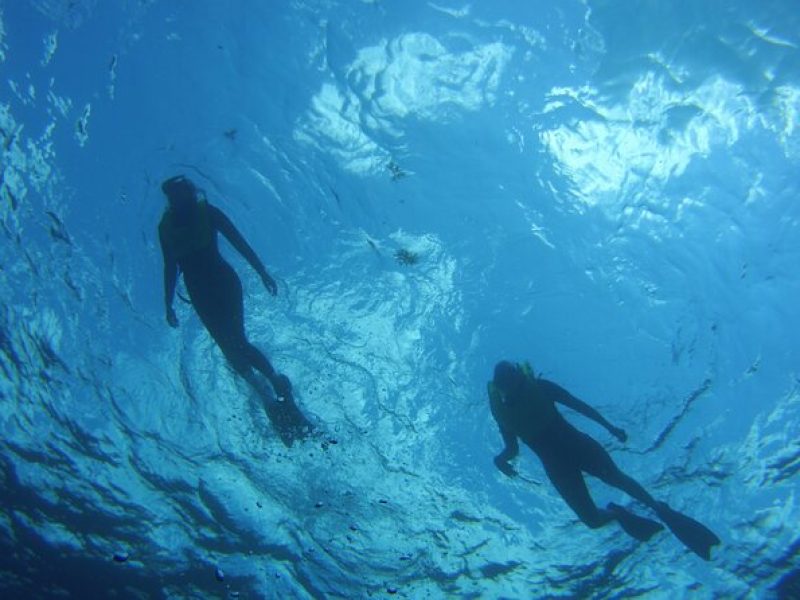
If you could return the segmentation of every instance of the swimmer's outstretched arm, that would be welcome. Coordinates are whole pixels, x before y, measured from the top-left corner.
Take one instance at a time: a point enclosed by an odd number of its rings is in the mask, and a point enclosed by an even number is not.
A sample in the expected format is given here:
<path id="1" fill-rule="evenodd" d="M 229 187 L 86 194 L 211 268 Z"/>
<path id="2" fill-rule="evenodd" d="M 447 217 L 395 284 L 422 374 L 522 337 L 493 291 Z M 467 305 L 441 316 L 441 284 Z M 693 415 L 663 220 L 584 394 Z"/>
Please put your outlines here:
<path id="1" fill-rule="evenodd" d="M 545 380 L 539 380 L 539 384 L 543 387 L 548 398 L 553 401 L 564 405 L 593 420 L 605 428 L 621 442 L 627 441 L 627 434 L 623 429 L 615 427 L 602 416 L 598 411 L 579 399 L 575 397 L 566 390 L 553 382 Z"/>
<path id="2" fill-rule="evenodd" d="M 505 445 L 503 451 L 498 455 L 494 459 L 495 466 L 502 472 L 509 477 L 513 477 L 517 475 L 516 471 L 508 461 L 516 457 L 519 451 L 517 436 L 505 429 L 501 425 L 500 429 Z"/>
<path id="3" fill-rule="evenodd" d="M 177 282 L 178 270 L 177 262 L 171 254 L 167 250 L 167 246 L 161 234 L 159 235 L 163 258 L 164 268 L 164 272 L 163 276 L 164 282 L 164 296 L 166 320 L 171 327 L 178 327 L 178 321 L 173 306 L 173 300 Z"/>
<path id="4" fill-rule="evenodd" d="M 251 266 L 259 275 L 268 291 L 274 296 L 277 292 L 277 286 L 252 248 L 224 213 L 219 209 L 213 206 L 209 205 L 212 222 L 215 227 L 247 261 Z"/>
<path id="5" fill-rule="evenodd" d="M 509 477 L 513 477 L 517 474 L 515 469 L 507 462 L 517 456 L 519 449 L 517 435 L 504 424 L 503 417 L 503 412 L 498 403 L 498 398 L 492 393 L 493 387 L 490 383 L 488 387 L 490 402 L 490 408 L 492 415 L 497 423 L 504 441 L 505 446 L 502 452 L 494 458 L 495 465 L 498 469 Z"/>

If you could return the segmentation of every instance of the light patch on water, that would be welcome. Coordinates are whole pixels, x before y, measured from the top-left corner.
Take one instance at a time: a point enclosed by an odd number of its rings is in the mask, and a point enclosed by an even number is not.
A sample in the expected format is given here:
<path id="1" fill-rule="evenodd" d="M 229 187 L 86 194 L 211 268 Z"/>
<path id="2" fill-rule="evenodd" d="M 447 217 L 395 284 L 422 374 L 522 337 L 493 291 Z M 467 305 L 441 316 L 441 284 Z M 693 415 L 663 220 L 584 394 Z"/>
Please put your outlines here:
<path id="1" fill-rule="evenodd" d="M 751 22 L 748 25 L 750 30 L 753 34 L 755 36 L 770 44 L 789 49 L 796 49 L 798 45 L 788 39 L 775 35 L 770 29 Z"/>
<path id="2" fill-rule="evenodd" d="M 36 96 L 36 92 L 35 87 L 32 83 L 28 83 L 27 87 L 23 84 L 21 84 L 16 81 L 9 79 L 8 84 L 11 90 L 22 105 L 27 106 L 31 106 L 35 104 Z"/>
<path id="3" fill-rule="evenodd" d="M 775 88 L 773 103 L 778 112 L 778 122 L 773 128 L 781 143 L 787 158 L 800 158 L 800 138 L 797 134 L 800 117 L 800 89 L 793 86 L 785 85 Z"/>
<path id="4" fill-rule="evenodd" d="M 54 32 L 44 38 L 44 55 L 41 62 L 41 66 L 47 66 L 51 61 L 56 51 L 58 44 L 58 32 Z"/>
<path id="5" fill-rule="evenodd" d="M 331 153 L 347 170 L 357 173 L 377 173 L 389 159 L 388 152 L 380 148 L 363 130 L 360 123 L 360 106 L 354 103 L 333 84 L 325 83 L 312 100 L 311 105 L 301 124 L 295 131 L 295 139 L 312 146 L 323 152 Z"/>
<path id="6" fill-rule="evenodd" d="M 62 117 L 66 118 L 71 110 L 72 106 L 72 101 L 69 97 L 63 96 L 58 96 L 51 88 L 47 94 L 48 101 Z"/>
<path id="7" fill-rule="evenodd" d="M 546 228 L 540 224 L 546 222 L 542 214 L 522 201 L 517 201 L 516 204 L 524 216 L 525 221 L 528 223 L 531 234 L 538 238 L 540 241 L 550 248 L 555 249 L 555 244 L 548 238 Z"/>
<path id="8" fill-rule="evenodd" d="M 371 245 L 366 243 L 363 232 L 355 233 L 337 254 L 345 270 L 333 279 L 336 283 L 321 286 L 313 281 L 297 287 L 294 311 L 298 323 L 277 324 L 275 315 L 262 315 L 276 325 L 274 344 L 278 347 L 297 347 L 297 339 L 303 340 L 304 352 L 324 358 L 315 368 L 303 374 L 312 361 L 307 358 L 297 366 L 301 381 L 313 381 L 321 371 L 337 370 L 338 389 L 330 389 L 329 394 L 346 399 L 340 408 L 345 414 L 329 413 L 329 420 L 346 420 L 363 423 L 377 418 L 376 426 L 391 430 L 400 422 L 421 427 L 426 417 L 418 412 L 425 403 L 415 385 L 420 372 L 425 372 L 430 341 L 425 334 L 434 330 L 439 319 L 446 314 L 451 324 L 458 329 L 461 317 L 457 308 L 460 296 L 455 284 L 456 260 L 449 256 L 436 236 L 398 231 L 382 241 L 375 237 Z M 404 250 L 414 255 L 418 262 L 402 265 L 395 253 Z M 333 409 L 329 401 L 311 410 L 325 414 Z M 406 441 L 411 444 L 406 450 L 411 453 L 416 446 L 411 439 Z M 385 266 L 377 273 L 371 271 L 378 263 Z M 399 451 L 403 445 L 396 439 L 392 446 Z M 385 409 L 375 413 L 377 407 Z"/>
<path id="9" fill-rule="evenodd" d="M 661 187 L 671 178 L 681 177 L 694 158 L 707 156 L 716 149 L 731 146 L 739 140 L 742 130 L 754 127 L 757 121 L 752 103 L 744 94 L 743 87 L 716 76 L 687 94 L 651 71 L 639 78 L 623 102 L 609 103 L 590 87 L 552 89 L 545 112 L 557 111 L 576 103 L 594 113 L 594 117 L 569 120 L 558 126 L 541 132 L 541 140 L 561 166 L 574 187 L 575 197 L 586 206 L 601 206 L 613 216 L 624 210 L 628 190 L 646 185 Z M 661 202 L 668 202 L 669 198 L 663 197 Z"/>
<path id="10" fill-rule="evenodd" d="M 89 119 L 91 115 L 91 103 L 86 103 L 80 117 L 75 124 L 75 137 L 78 142 L 79 146 L 83 147 L 88 141 L 89 136 L 88 127 Z"/>
<path id="11" fill-rule="evenodd" d="M 2 11 L 2 7 L 0 7 L 0 62 L 5 61 L 6 55 L 8 48 L 6 42 L 6 34 L 4 20 L 4 16 Z"/>
<path id="12" fill-rule="evenodd" d="M 443 6 L 430 2 L 427 5 L 431 8 L 442 13 L 446 14 L 455 18 L 463 18 L 469 16 L 471 12 L 471 5 L 467 4 L 460 8 L 452 8 Z"/>
<path id="13" fill-rule="evenodd" d="M 375 140 L 378 134 L 400 137 L 405 126 L 401 121 L 410 117 L 430 122 L 448 122 L 466 112 L 476 111 L 484 106 L 493 104 L 503 71 L 512 54 L 511 48 L 499 42 L 476 46 L 473 50 L 459 53 L 451 52 L 435 37 L 424 33 L 408 33 L 359 50 L 354 61 L 346 67 L 344 80 L 348 85 L 325 83 L 311 101 L 311 105 L 296 127 L 294 138 L 334 155 L 344 168 L 352 172 L 366 175 L 383 172 L 391 154 Z"/>
<path id="14" fill-rule="evenodd" d="M 375 46 L 361 50 L 349 71 L 363 86 L 362 98 L 375 104 L 375 114 L 378 119 L 413 115 L 424 120 L 439 121 L 448 117 L 451 105 L 466 111 L 476 111 L 487 103 L 492 105 L 504 66 L 512 54 L 512 50 L 499 42 L 477 46 L 471 51 L 451 54 L 435 37 L 422 33 L 402 35 L 384 46 Z"/>
<path id="15" fill-rule="evenodd" d="M 97 0 L 30 0 L 31 4 L 45 16 L 52 20 L 69 28 L 75 29 L 81 26 L 92 13 L 97 3 Z"/>

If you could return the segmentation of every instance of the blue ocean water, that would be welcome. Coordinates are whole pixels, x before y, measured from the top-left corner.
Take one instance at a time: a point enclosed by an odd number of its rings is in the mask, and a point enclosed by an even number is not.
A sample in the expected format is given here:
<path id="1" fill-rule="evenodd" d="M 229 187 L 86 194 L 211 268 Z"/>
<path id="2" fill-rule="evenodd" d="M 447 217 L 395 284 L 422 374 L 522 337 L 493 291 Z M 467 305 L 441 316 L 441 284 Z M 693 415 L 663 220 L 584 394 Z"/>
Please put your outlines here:
<path id="1" fill-rule="evenodd" d="M 676 2 L 589 0 L 476 2 L 372 0 L 0 0 L 0 132 L 3 137 L 0 192 L 0 594 L 8 598 L 799 598 L 800 346 L 800 208 L 800 11 L 792 0 Z M 706 563 L 667 533 L 638 544 L 613 525 L 594 531 L 582 525 L 550 485 L 537 458 L 525 448 L 516 463 L 521 478 L 506 479 L 491 462 L 503 446 L 484 391 L 494 364 L 502 358 L 529 362 L 629 432 L 623 445 L 594 424 L 565 409 L 566 418 L 601 442 L 620 466 L 660 499 L 708 524 L 723 541 Z M 171 330 L 164 320 L 161 255 L 155 229 L 165 207 L 160 181 L 181 172 L 193 178 L 236 224 L 279 282 L 278 297 L 268 295 L 253 270 L 226 245 L 222 250 L 244 281 L 247 334 L 294 383 L 298 401 L 322 435 L 289 448 L 281 444 L 257 399 L 233 373 L 189 306 L 176 302 L 181 328 Z M 590 477 L 588 484 L 598 504 L 630 500 Z"/>

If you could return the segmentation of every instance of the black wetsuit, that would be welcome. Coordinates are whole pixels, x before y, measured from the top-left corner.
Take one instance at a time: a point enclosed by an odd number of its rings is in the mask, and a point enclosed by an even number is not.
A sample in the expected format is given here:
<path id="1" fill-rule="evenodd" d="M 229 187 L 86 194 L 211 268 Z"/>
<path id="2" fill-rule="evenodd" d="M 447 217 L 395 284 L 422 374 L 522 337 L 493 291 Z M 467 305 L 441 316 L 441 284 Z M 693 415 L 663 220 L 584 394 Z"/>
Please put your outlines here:
<path id="1" fill-rule="evenodd" d="M 192 214 L 180 220 L 168 209 L 159 225 L 159 234 L 164 260 L 165 293 L 170 303 L 173 295 L 179 267 L 195 310 L 206 328 L 236 371 L 245 375 L 251 366 L 271 378 L 274 374 L 274 369 L 265 356 L 247 340 L 244 328 L 243 297 L 241 281 L 231 266 L 222 257 L 217 246 L 217 234 L 222 233 L 259 273 L 265 272 L 263 265 L 230 220 L 217 208 L 204 202 L 198 202 Z"/>
<path id="2" fill-rule="evenodd" d="M 496 364 L 494 380 L 488 385 L 491 410 L 505 443 L 505 448 L 495 459 L 496 466 L 508 476 L 517 474 L 508 461 L 518 455 L 518 437 L 539 456 L 548 477 L 566 502 L 586 526 L 598 528 L 615 519 L 629 535 L 640 541 L 646 541 L 664 528 L 660 523 L 634 514 L 622 506 L 610 502 L 604 510 L 596 506 L 587 489 L 583 474 L 588 473 L 621 490 L 652 509 L 667 526 L 687 547 L 705 560 L 710 560 L 712 547 L 720 543 L 720 539 L 704 525 L 656 500 L 636 481 L 621 471 L 600 444 L 568 423 L 557 410 L 556 403 L 569 407 L 600 424 L 621 441 L 628 439 L 624 430 L 613 426 L 594 409 L 551 381 L 536 378 L 527 364 L 514 366 L 508 360 Z"/>
<path id="3" fill-rule="evenodd" d="M 505 445 L 504 451 L 495 459 L 499 467 L 518 454 L 518 437 L 535 452 L 540 459 L 548 477 L 561 495 L 582 521 L 591 527 L 600 526 L 610 520 L 596 506 L 590 496 L 583 477 L 584 472 L 599 478 L 609 484 L 624 490 L 647 505 L 654 506 L 655 501 L 639 484 L 619 470 L 607 452 L 599 443 L 567 422 L 554 405 L 557 402 L 574 409 L 605 426 L 611 427 L 596 411 L 555 383 L 547 380 L 530 378 L 517 397 L 504 399 L 500 394 L 490 394 L 491 411 L 499 426 Z"/>
<path id="4" fill-rule="evenodd" d="M 247 340 L 244 327 L 243 294 L 241 282 L 232 267 L 222 258 L 217 245 L 218 232 L 222 234 L 259 275 L 267 291 L 273 295 L 277 295 L 277 285 L 252 249 L 224 213 L 204 200 L 192 182 L 182 175 L 165 180 L 161 187 L 170 203 L 158 226 L 164 264 L 164 297 L 167 321 L 171 327 L 178 327 L 178 320 L 172 305 L 180 268 L 193 306 L 204 325 L 236 372 L 245 379 L 262 398 L 267 414 L 285 444 L 290 447 L 297 437 L 304 437 L 313 431 L 313 426 L 295 404 L 290 379 L 285 374 L 277 373 L 265 355 Z M 253 371 L 258 371 L 269 380 L 274 396 Z"/>

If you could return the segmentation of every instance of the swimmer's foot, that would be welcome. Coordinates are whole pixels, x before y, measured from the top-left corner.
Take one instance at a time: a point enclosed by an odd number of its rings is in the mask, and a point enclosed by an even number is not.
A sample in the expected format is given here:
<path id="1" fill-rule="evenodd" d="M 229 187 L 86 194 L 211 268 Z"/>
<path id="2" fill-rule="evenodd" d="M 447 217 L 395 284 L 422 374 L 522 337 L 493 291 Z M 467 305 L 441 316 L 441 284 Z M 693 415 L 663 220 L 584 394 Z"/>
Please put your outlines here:
<path id="1" fill-rule="evenodd" d="M 607 508 L 613 515 L 625 532 L 632 537 L 640 541 L 647 541 L 655 534 L 664 529 L 664 526 L 660 523 L 634 514 L 620 506 L 613 503 L 609 503 Z"/>
<path id="2" fill-rule="evenodd" d="M 276 396 L 279 401 L 289 401 L 293 402 L 292 390 L 292 386 L 291 382 L 287 376 L 283 374 L 278 374 L 271 382 L 275 391 Z"/>
<path id="3" fill-rule="evenodd" d="M 272 379 L 272 384 L 278 402 L 267 404 L 267 411 L 270 418 L 284 444 L 289 448 L 296 439 L 303 439 L 311 435 L 314 431 L 314 426 L 299 409 L 293 397 L 291 380 L 285 375 L 279 374 Z"/>

